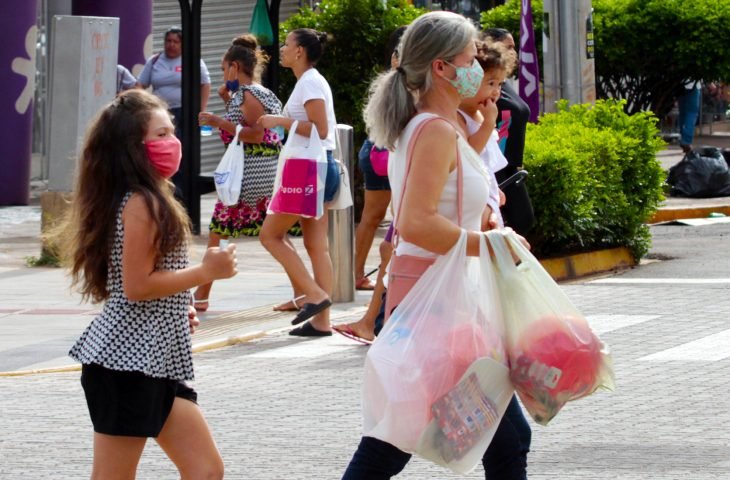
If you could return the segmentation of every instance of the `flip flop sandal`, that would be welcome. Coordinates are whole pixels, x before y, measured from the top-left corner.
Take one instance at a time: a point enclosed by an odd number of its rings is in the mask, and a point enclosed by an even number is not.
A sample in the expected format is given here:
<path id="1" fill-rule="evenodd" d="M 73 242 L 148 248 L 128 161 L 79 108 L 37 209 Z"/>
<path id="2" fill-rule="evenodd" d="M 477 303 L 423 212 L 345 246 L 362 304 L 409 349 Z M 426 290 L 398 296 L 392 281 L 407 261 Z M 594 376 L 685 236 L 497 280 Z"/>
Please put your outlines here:
<path id="1" fill-rule="evenodd" d="M 306 297 L 306 295 L 302 295 L 295 297 L 282 305 L 293 304 L 293 309 L 292 307 L 282 308 L 277 308 L 282 306 L 278 305 L 273 308 L 273 311 L 281 312 L 298 311 L 302 308 L 298 305 L 297 301 L 302 299 Z"/>
<path id="2" fill-rule="evenodd" d="M 327 298 L 321 302 L 316 304 L 310 303 L 304 303 L 295 318 L 291 321 L 292 325 L 296 325 L 303 322 L 307 320 L 328 308 L 332 305 L 331 299 Z"/>
<path id="3" fill-rule="evenodd" d="M 205 298 L 207 299 L 194 299 L 194 305 L 193 305 L 197 312 L 202 313 L 206 312 L 208 310 L 209 306 L 209 299 Z M 204 307 L 198 307 L 198 304 L 206 304 L 206 306 Z"/>
<path id="4" fill-rule="evenodd" d="M 333 326 L 333 330 L 347 338 L 355 341 L 364 345 L 371 345 L 373 342 L 373 340 L 369 340 L 359 336 L 352 329 L 348 324 Z"/>
<path id="5" fill-rule="evenodd" d="M 308 322 L 292 330 L 288 334 L 292 336 L 313 337 L 319 337 L 332 336 L 332 331 L 321 331 L 314 328 L 311 324 Z"/>
<path id="6" fill-rule="evenodd" d="M 355 286 L 356 290 L 365 291 L 371 291 L 375 289 L 375 283 L 371 279 L 365 276 L 355 281 Z"/>

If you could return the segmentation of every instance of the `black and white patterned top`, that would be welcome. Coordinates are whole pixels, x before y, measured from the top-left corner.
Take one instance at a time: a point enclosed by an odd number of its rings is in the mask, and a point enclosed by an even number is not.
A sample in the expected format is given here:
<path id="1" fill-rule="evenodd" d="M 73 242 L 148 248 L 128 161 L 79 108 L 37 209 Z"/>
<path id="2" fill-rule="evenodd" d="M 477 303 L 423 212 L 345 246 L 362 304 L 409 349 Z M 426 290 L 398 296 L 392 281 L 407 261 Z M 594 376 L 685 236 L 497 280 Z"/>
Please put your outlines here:
<path id="1" fill-rule="evenodd" d="M 192 348 L 188 317 L 188 307 L 191 303 L 191 294 L 187 290 L 162 298 L 143 301 L 130 301 L 124 294 L 122 282 L 122 259 L 124 232 L 122 210 L 133 193 L 129 192 L 124 197 L 117 213 L 115 234 L 109 260 L 107 287 L 110 293 L 101 313 L 90 324 L 69 352 L 71 357 L 83 364 L 98 364 L 112 370 L 141 372 L 153 377 L 181 380 L 193 380 Z M 177 270 L 185 268 L 189 265 L 187 246 L 183 244 L 163 257 L 156 266 L 156 270 Z"/>
<path id="2" fill-rule="evenodd" d="M 236 113 L 240 116 L 235 120 L 239 122 L 242 115 L 240 110 L 240 106 L 244 101 L 244 92 L 248 91 L 262 104 L 265 114 L 281 115 L 282 109 L 282 103 L 272 91 L 256 83 L 248 85 L 240 85 L 238 92 L 234 94 L 229 102 L 237 108 L 233 109 L 227 107 L 227 111 L 231 114 L 235 115 Z M 238 111 L 235 113 L 231 110 Z"/>

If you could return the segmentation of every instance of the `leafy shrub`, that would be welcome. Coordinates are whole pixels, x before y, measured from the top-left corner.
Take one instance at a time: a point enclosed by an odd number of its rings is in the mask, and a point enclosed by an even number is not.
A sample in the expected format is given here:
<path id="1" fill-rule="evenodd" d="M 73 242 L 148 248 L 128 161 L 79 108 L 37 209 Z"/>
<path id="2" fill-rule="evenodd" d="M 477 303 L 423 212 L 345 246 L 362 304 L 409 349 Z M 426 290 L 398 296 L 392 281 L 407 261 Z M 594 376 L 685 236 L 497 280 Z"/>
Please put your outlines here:
<path id="1" fill-rule="evenodd" d="M 598 98 L 622 98 L 627 100 L 625 109 L 630 113 L 651 110 L 661 119 L 669 112 L 685 80 L 730 81 L 730 27 L 730 2 L 713 0 L 696 0 L 689 2 L 674 0 L 593 0 L 596 81 Z M 519 46 L 520 0 L 508 0 L 505 4 L 481 14 L 482 27 L 500 27 L 510 30 Z M 542 0 L 532 0 L 533 16 L 538 55 L 542 66 Z"/>
<path id="2" fill-rule="evenodd" d="M 541 257 L 600 248 L 623 246 L 629 247 L 637 259 L 646 254 L 650 244 L 649 230 L 644 223 L 656 209 L 663 198 L 662 189 L 664 174 L 655 155 L 664 145 L 657 137 L 657 118 L 652 113 L 625 114 L 623 101 L 599 100 L 595 106 L 585 104 L 568 107 L 565 101 L 559 103 L 559 113 L 543 115 L 538 125 L 528 124 L 524 161 L 525 167 L 530 173 L 529 188 L 534 205 L 537 222 L 530 239 L 536 253 Z"/>

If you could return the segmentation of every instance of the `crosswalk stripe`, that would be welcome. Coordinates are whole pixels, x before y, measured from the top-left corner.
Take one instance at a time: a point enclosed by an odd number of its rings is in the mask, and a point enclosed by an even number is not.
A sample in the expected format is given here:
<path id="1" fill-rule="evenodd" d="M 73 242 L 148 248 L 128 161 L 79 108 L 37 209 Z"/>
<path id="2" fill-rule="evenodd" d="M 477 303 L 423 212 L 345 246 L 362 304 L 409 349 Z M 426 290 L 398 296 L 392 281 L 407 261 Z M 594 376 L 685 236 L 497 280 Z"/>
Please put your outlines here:
<path id="1" fill-rule="evenodd" d="M 669 361 L 673 360 L 690 361 L 718 361 L 730 357 L 730 330 L 725 330 L 712 335 L 671 348 L 642 357 L 638 360 L 649 361 Z"/>
<path id="2" fill-rule="evenodd" d="M 610 314 L 606 314 L 604 315 L 589 315 L 586 317 L 592 329 L 599 335 L 626 327 L 653 320 L 659 317 L 659 315 L 632 315 Z"/>
<path id="3" fill-rule="evenodd" d="M 675 278 L 624 278 L 618 277 L 616 278 L 606 278 L 594 280 L 586 283 L 595 284 L 730 284 L 730 278 Z"/>

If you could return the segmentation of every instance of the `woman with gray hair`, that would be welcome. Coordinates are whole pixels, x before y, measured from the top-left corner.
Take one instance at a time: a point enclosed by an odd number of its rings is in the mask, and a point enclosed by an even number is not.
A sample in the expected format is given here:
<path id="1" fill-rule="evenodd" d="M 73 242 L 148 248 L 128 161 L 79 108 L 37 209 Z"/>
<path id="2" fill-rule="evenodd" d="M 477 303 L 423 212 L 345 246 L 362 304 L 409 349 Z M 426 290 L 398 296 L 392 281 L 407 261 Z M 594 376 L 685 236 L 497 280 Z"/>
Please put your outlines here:
<path id="1" fill-rule="evenodd" d="M 422 275 L 439 255 L 445 255 L 458 241 L 462 230 L 467 231 L 467 254 L 478 257 L 481 233 L 481 219 L 486 207 L 489 194 L 488 174 L 478 154 L 468 145 L 467 136 L 459 121 L 458 107 L 462 99 L 474 96 L 481 84 L 483 71 L 476 59 L 476 44 L 477 32 L 469 20 L 457 14 L 439 11 L 422 15 L 409 25 L 401 41 L 399 67 L 378 77 L 371 87 L 370 96 L 364 114 L 370 138 L 378 145 L 392 150 L 388 170 L 392 192 L 396 235 L 400 238 L 390 264 L 386 316 L 397 306 L 417 279 L 406 280 L 398 274 L 405 260 L 410 264 L 409 274 L 414 274 L 414 264 Z M 342 480 L 384 480 L 396 475 L 405 467 L 411 456 L 386 441 L 364 435 L 344 475 Z"/>

